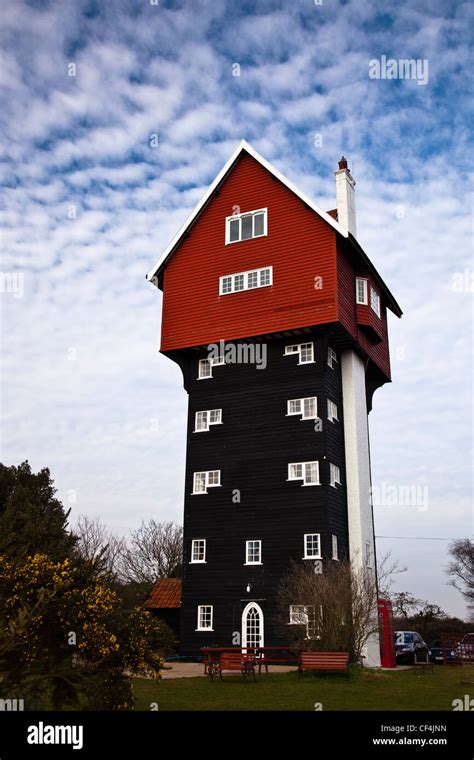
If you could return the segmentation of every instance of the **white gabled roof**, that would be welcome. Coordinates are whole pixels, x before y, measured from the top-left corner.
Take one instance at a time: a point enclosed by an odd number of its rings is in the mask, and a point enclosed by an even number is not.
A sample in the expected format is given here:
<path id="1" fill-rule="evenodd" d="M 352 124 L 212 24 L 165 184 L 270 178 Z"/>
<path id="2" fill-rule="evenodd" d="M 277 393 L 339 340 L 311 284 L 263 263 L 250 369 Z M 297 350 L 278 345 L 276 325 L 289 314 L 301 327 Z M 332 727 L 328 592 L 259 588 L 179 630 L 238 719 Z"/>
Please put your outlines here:
<path id="1" fill-rule="evenodd" d="M 329 214 L 318 206 L 311 198 L 301 191 L 289 180 L 267 161 L 244 140 L 241 140 L 239 144 L 210 186 L 208 190 L 169 244 L 164 252 L 147 275 L 147 280 L 151 281 L 178 243 L 181 238 L 192 224 L 212 194 L 232 167 L 243 151 L 247 152 L 276 178 L 286 186 L 306 204 L 319 215 L 338 232 L 347 239 L 350 233 L 343 227 Z"/>

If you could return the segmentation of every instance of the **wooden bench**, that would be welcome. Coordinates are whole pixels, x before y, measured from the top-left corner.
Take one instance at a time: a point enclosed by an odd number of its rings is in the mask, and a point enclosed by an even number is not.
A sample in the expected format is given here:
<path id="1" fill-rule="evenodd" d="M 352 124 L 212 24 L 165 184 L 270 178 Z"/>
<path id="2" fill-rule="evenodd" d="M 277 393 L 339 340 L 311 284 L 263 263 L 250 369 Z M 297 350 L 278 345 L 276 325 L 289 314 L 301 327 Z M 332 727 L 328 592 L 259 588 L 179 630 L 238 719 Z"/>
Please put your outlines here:
<path id="1" fill-rule="evenodd" d="M 248 676 L 252 676 L 255 683 L 255 659 L 253 655 L 247 654 L 240 652 L 222 652 L 218 661 L 214 660 L 207 665 L 207 672 L 212 680 L 215 676 L 219 675 L 221 680 L 223 679 L 223 671 L 239 671 L 245 681 Z"/>
<path id="2" fill-rule="evenodd" d="M 345 672 L 349 678 L 349 653 L 345 652 L 301 652 L 298 669 L 300 678 L 305 670 L 334 671 Z"/>

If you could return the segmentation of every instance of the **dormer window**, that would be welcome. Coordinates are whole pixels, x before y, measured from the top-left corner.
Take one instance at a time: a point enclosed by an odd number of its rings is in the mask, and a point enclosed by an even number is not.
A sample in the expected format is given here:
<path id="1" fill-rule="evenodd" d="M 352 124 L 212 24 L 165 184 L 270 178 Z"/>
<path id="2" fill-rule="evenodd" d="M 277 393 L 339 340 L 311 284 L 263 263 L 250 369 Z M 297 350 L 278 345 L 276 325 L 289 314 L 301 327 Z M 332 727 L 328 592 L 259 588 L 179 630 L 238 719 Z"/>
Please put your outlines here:
<path id="1" fill-rule="evenodd" d="M 356 280 L 356 303 L 362 305 L 370 305 L 372 311 L 380 318 L 381 314 L 380 303 L 380 295 L 376 289 L 367 279 L 358 277 Z M 370 296 L 370 302 L 368 301 Z"/>
<path id="2" fill-rule="evenodd" d="M 267 235 L 267 209 L 265 208 L 232 216 L 226 218 L 226 245 L 232 243 L 246 240 Z"/>

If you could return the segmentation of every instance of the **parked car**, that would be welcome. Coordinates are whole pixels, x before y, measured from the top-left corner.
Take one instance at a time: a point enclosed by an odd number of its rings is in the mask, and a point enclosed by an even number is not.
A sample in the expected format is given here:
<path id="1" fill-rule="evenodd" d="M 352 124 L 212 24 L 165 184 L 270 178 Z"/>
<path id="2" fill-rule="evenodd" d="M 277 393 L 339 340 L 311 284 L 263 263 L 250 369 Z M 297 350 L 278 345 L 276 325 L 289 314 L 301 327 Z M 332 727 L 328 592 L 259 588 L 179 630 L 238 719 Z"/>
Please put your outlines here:
<path id="1" fill-rule="evenodd" d="M 413 664 L 415 660 L 423 660 L 427 658 L 428 647 L 418 632 L 408 631 L 395 631 L 395 651 L 397 664 Z"/>
<path id="2" fill-rule="evenodd" d="M 457 653 L 460 658 L 469 660 L 474 662 L 474 633 L 466 633 L 457 646 Z"/>
<path id="3" fill-rule="evenodd" d="M 443 650 L 443 644 L 442 640 L 436 640 L 432 642 L 428 651 L 428 658 L 430 662 L 442 664 L 446 661 L 448 663 L 453 663 L 458 661 L 457 649 L 458 643 L 456 640 L 444 640 L 444 653 Z"/>

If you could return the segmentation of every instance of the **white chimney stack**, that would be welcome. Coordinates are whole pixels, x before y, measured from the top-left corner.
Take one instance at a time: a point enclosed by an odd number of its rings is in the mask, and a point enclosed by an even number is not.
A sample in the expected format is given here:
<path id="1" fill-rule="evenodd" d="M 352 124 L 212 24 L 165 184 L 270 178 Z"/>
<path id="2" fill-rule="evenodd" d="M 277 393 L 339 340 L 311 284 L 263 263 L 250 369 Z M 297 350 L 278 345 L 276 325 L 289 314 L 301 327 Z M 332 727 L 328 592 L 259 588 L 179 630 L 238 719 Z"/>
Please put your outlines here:
<path id="1" fill-rule="evenodd" d="M 350 232 L 356 238 L 355 190 L 355 182 L 348 169 L 347 162 L 344 155 L 338 163 L 340 169 L 335 172 L 336 182 L 336 201 L 338 222 Z"/>

